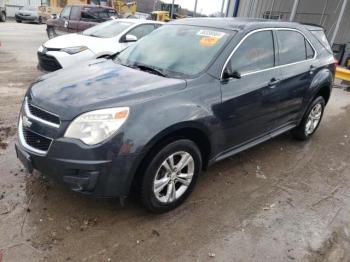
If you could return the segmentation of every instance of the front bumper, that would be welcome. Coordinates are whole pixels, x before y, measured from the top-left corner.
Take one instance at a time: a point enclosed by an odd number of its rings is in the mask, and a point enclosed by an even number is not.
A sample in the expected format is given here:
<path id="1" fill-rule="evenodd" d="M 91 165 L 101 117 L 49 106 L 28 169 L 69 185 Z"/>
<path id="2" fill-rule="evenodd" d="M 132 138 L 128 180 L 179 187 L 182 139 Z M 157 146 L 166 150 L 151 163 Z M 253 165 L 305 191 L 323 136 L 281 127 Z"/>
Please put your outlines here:
<path id="1" fill-rule="evenodd" d="M 50 126 L 41 120 L 37 121 L 36 117 L 26 110 L 25 101 L 20 118 L 18 126 L 18 141 L 15 146 L 17 156 L 27 170 L 31 173 L 34 169 L 39 171 L 43 174 L 59 182 L 64 184 L 74 191 L 98 197 L 113 197 L 128 196 L 133 178 L 140 160 L 142 159 L 141 154 L 131 153 L 127 150 L 130 146 L 129 141 L 124 141 L 124 136 L 122 132 L 118 134 L 110 140 L 100 145 L 92 146 L 88 146 L 76 139 L 64 138 L 63 135 L 69 123 L 65 121 L 61 121 L 59 127 Z"/>
<path id="2" fill-rule="evenodd" d="M 24 16 L 16 14 L 15 16 L 15 20 L 20 21 L 36 22 L 40 19 L 39 18 L 38 16 Z"/>
<path id="3" fill-rule="evenodd" d="M 51 52 L 49 47 L 48 49 L 49 51 L 43 52 L 43 48 L 41 46 L 38 50 L 37 55 L 38 55 L 39 67 L 45 71 L 51 72 L 63 68 L 65 68 L 79 64 L 81 62 L 89 60 L 94 58 L 96 56 L 95 55 L 92 51 L 88 50 L 83 51 L 76 54 L 71 55 L 65 52 L 61 51 L 52 51 Z"/>

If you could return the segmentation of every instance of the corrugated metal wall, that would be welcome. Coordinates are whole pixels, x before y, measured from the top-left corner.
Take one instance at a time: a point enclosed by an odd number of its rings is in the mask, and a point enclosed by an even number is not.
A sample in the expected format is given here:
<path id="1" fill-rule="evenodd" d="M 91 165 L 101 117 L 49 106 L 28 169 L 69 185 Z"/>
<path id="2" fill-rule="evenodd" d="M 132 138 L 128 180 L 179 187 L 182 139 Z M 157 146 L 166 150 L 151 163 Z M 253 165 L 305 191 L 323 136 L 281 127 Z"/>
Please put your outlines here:
<path id="1" fill-rule="evenodd" d="M 14 17 L 15 13 L 20 7 L 27 6 L 31 6 L 36 7 L 40 6 L 42 2 L 45 2 L 45 0 L 6 0 L 5 2 L 6 6 L 7 16 L 10 17 Z"/>
<path id="2" fill-rule="evenodd" d="M 311 23 L 321 25 L 325 28 L 328 38 L 332 36 L 334 29 L 340 10 L 343 0 L 300 0 L 296 14 L 295 21 L 306 23 Z M 279 18 L 283 20 L 289 20 L 294 0 L 241 0 L 238 9 L 238 16 L 244 17 L 261 18 L 269 14 L 268 12 L 272 11 L 271 17 Z M 350 41 L 350 0 L 348 3 L 339 30 L 334 43 L 345 43 Z M 232 16 L 233 12 L 233 7 L 235 0 L 231 0 L 228 12 L 229 16 Z"/>

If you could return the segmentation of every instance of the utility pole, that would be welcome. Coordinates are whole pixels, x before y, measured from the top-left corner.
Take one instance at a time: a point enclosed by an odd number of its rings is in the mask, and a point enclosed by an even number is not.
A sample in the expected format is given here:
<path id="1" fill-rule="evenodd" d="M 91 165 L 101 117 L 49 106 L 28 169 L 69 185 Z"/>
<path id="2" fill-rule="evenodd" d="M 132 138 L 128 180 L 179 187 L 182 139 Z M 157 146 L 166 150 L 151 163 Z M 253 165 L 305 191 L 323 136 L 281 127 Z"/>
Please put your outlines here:
<path id="1" fill-rule="evenodd" d="M 299 0 L 294 0 L 294 2 L 290 17 L 290 19 L 289 19 L 291 22 L 294 21 L 297 10 L 299 4 Z"/>
<path id="2" fill-rule="evenodd" d="M 220 15 L 221 17 L 225 16 L 223 12 L 224 12 L 224 10 L 225 0 L 222 0 L 222 5 Z M 196 0 L 196 1 L 197 1 L 198 0 Z"/>
<path id="3" fill-rule="evenodd" d="M 196 17 L 197 9 L 198 0 L 195 0 L 195 4 L 194 9 L 193 17 Z"/>
<path id="4" fill-rule="evenodd" d="M 336 36 L 338 32 L 341 21 L 343 17 L 348 0 L 343 0 L 343 2 L 338 18 L 334 29 L 333 34 L 331 38 L 330 45 L 332 46 L 334 43 Z"/>
<path id="5" fill-rule="evenodd" d="M 171 14 L 170 20 L 171 19 L 173 19 L 174 13 L 174 8 L 175 0 L 172 0 Z"/>

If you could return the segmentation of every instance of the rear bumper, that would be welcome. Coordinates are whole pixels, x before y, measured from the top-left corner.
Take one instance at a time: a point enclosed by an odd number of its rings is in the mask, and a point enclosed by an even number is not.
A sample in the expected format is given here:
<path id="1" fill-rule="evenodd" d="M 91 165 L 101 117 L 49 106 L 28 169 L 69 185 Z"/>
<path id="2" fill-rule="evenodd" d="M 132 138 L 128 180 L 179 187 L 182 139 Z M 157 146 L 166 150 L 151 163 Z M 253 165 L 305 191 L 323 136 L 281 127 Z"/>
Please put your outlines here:
<path id="1" fill-rule="evenodd" d="M 78 143 L 74 143 L 58 141 L 53 142 L 47 155 L 40 155 L 30 151 L 18 141 L 15 146 L 17 157 L 22 163 L 25 168 L 30 172 L 37 170 L 44 175 L 55 180 L 76 192 L 99 197 L 113 197 L 128 196 L 133 176 L 136 171 L 138 160 L 138 155 L 128 155 L 115 157 L 105 160 L 91 160 L 91 155 L 100 153 L 98 152 L 93 152 L 82 147 Z M 72 152 L 66 155 L 65 152 Z M 69 156 L 69 158 L 61 158 Z"/>

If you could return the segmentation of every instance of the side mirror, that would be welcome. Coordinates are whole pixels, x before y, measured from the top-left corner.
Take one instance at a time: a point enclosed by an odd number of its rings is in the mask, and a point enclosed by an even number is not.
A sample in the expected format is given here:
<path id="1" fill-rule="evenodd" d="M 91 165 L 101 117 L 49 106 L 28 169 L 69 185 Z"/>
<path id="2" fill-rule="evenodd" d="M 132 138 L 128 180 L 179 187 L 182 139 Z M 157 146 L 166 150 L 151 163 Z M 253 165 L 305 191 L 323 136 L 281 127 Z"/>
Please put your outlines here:
<path id="1" fill-rule="evenodd" d="M 135 42 L 139 39 L 134 35 L 133 35 L 127 34 L 125 37 L 124 42 Z"/>
<path id="2" fill-rule="evenodd" d="M 223 74 L 223 80 L 226 80 L 231 78 L 235 79 L 239 79 L 241 78 L 241 74 L 236 70 L 233 71 L 227 68 L 226 68 Z"/>

